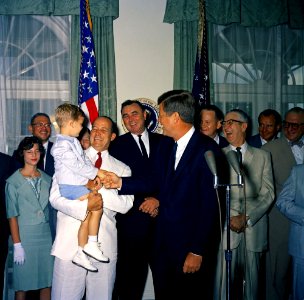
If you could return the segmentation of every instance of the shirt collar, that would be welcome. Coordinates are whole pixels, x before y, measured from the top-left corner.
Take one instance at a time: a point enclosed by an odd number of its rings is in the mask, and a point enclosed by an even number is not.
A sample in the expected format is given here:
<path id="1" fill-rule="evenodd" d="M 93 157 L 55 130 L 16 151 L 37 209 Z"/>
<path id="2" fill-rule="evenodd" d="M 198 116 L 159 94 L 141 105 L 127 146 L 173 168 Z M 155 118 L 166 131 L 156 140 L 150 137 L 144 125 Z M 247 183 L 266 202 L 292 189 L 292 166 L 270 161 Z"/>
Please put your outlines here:
<path id="1" fill-rule="evenodd" d="M 43 146 L 46 151 L 48 148 L 49 141 L 48 141 L 44 143 Z"/>
<path id="2" fill-rule="evenodd" d="M 247 150 L 248 145 L 246 141 L 242 146 L 241 144 L 241 150 L 242 154 L 246 154 L 245 153 Z M 236 151 L 236 148 L 238 148 L 230 144 L 230 149 L 234 151 Z"/>
<path id="3" fill-rule="evenodd" d="M 97 156 L 97 153 L 100 151 L 98 151 L 94 148 L 91 146 L 86 150 L 92 155 L 90 156 Z M 103 158 L 109 155 L 109 154 L 108 150 L 103 150 L 105 151 L 101 151 L 101 155 Z"/>
<path id="4" fill-rule="evenodd" d="M 220 141 L 219 136 L 217 133 L 214 138 L 213 138 L 216 143 L 219 144 Z"/>
<path id="5" fill-rule="evenodd" d="M 141 134 L 142 139 L 148 139 L 148 132 L 146 128 L 145 129 Z M 134 137 L 132 138 L 138 139 L 138 134 L 134 134 L 132 133 L 130 134 Z"/>
<path id="6" fill-rule="evenodd" d="M 186 147 L 186 146 L 191 138 L 195 130 L 193 126 L 192 126 L 188 132 L 177 141 L 178 148 L 182 148 Z"/>

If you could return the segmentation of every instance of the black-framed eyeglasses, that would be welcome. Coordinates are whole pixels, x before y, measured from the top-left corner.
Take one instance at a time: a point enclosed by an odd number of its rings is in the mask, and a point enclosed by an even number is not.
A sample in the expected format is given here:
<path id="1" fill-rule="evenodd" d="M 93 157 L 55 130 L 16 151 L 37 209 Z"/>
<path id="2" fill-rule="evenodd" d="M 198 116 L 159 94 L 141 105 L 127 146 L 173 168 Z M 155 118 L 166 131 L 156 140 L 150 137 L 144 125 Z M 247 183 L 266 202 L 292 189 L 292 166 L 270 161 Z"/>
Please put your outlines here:
<path id="1" fill-rule="evenodd" d="M 43 127 L 50 128 L 52 124 L 50 123 L 45 123 L 39 122 L 41 123 L 33 123 L 32 126 L 36 127 L 40 127 L 38 128 Z"/>
<path id="2" fill-rule="evenodd" d="M 226 121 L 221 121 L 222 126 L 228 126 L 226 125 L 230 126 L 234 124 L 234 123 L 238 123 L 240 124 L 244 123 L 243 121 L 232 119 L 230 119 Z"/>
<path id="3" fill-rule="evenodd" d="M 300 126 L 304 125 L 304 123 L 295 123 L 284 121 L 283 122 L 283 126 L 284 128 L 288 128 L 291 127 L 291 128 L 296 130 L 299 129 Z"/>

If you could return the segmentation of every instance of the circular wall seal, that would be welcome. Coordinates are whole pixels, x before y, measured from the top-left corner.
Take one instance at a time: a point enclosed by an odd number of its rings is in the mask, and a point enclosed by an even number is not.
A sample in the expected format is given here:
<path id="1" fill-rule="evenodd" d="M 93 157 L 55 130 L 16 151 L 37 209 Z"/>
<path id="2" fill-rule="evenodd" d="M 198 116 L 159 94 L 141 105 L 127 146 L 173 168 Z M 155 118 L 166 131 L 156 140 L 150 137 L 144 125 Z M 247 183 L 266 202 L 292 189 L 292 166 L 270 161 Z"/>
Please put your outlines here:
<path id="1" fill-rule="evenodd" d="M 162 133 L 162 129 L 160 125 L 158 120 L 159 114 L 159 110 L 158 106 L 155 101 L 152 100 L 147 98 L 137 98 L 133 100 L 139 100 L 137 101 L 141 102 L 145 109 L 147 114 L 145 125 L 148 131 L 152 132 L 161 133 Z M 125 126 L 123 122 L 123 120 L 121 120 L 122 126 L 125 132 L 127 132 L 128 131 Z"/>

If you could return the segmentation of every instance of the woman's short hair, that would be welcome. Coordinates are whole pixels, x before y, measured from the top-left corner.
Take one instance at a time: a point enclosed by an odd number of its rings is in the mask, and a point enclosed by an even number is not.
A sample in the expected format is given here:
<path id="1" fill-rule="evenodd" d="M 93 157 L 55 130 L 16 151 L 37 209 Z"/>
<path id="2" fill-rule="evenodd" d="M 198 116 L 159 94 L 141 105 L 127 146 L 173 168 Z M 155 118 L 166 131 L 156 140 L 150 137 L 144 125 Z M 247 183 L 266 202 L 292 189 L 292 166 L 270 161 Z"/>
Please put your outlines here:
<path id="1" fill-rule="evenodd" d="M 26 150 L 29 150 L 33 148 L 34 144 L 38 144 L 38 147 L 41 154 L 41 156 L 43 156 L 45 152 L 45 150 L 43 146 L 41 140 L 34 136 L 27 136 L 20 142 L 17 150 L 18 158 L 18 160 L 24 163 L 24 153 L 22 153 Z"/>

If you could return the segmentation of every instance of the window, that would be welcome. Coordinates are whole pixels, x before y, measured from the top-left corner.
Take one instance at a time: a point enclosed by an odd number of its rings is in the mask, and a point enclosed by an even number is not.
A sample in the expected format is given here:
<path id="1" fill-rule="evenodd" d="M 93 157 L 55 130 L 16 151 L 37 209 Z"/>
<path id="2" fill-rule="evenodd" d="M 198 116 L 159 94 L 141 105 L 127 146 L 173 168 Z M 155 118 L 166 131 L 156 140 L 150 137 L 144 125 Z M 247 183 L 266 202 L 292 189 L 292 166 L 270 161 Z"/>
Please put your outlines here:
<path id="1" fill-rule="evenodd" d="M 283 115 L 288 109 L 295 106 L 299 106 L 303 107 L 304 99 L 304 30 L 290 30 L 287 25 L 282 25 L 269 28 L 252 28 L 240 26 L 236 24 L 226 26 L 216 25 L 212 25 L 212 43 L 211 48 L 212 72 L 212 81 L 214 88 L 215 102 L 224 112 L 237 107 L 247 112 L 253 119 L 253 133 L 257 132 L 257 117 L 260 112 L 267 108 L 271 108 L 275 109 Z"/>
<path id="2" fill-rule="evenodd" d="M 29 133 L 27 129 L 32 115 L 38 112 L 43 112 L 50 115 L 52 120 L 55 108 L 64 101 L 68 101 L 70 97 L 69 86 L 69 69 L 70 21 L 69 17 L 50 17 L 21 15 L 23 16 L 0 16 L 0 151 L 10 154 L 16 149 L 21 139 Z"/>

